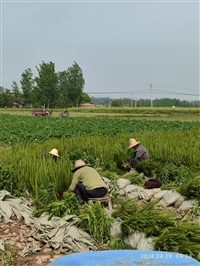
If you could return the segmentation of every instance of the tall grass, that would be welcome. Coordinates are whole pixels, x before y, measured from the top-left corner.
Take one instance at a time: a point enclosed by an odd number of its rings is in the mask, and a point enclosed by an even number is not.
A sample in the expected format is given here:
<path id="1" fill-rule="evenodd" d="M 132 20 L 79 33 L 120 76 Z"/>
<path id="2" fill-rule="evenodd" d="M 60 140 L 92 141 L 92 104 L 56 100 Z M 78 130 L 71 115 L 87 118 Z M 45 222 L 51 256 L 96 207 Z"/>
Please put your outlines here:
<path id="1" fill-rule="evenodd" d="M 116 160 L 116 156 L 119 146 L 121 147 L 119 156 L 123 156 L 133 151 L 127 149 L 130 136 L 140 141 L 148 149 L 151 160 L 166 163 L 171 163 L 177 166 L 185 165 L 191 168 L 195 168 L 200 169 L 199 153 L 200 149 L 199 133 L 196 129 L 192 131 L 174 131 L 170 133 L 147 132 L 143 133 L 138 133 L 134 135 L 126 134 L 120 134 L 113 137 L 89 137 L 85 136 L 68 139 L 64 138 L 44 141 L 37 141 L 25 144 L 16 143 L 9 149 L 1 150 L 2 166 L 12 167 L 15 171 L 17 180 L 22 187 L 30 192 L 37 198 L 37 194 L 38 188 L 51 184 L 56 185 L 57 190 L 60 194 L 67 189 L 71 183 L 72 175 L 71 170 L 74 166 L 75 160 L 82 159 L 91 164 L 96 168 L 100 168 L 103 170 L 114 170 L 117 164 Z M 53 148 L 57 148 L 61 157 L 55 163 L 51 157 L 41 157 L 40 154 L 50 151 Z M 120 153 L 124 150 L 124 154 Z"/>

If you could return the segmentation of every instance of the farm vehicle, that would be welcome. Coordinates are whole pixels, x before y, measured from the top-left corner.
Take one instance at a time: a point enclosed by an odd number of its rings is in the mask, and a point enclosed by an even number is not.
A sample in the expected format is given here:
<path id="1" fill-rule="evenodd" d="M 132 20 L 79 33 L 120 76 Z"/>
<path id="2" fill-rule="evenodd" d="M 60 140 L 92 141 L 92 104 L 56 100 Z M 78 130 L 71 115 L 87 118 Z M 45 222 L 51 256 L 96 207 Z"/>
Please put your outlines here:
<path id="1" fill-rule="evenodd" d="M 68 110 L 63 111 L 65 112 L 60 112 L 59 115 L 61 117 L 69 117 L 69 113 Z"/>
<path id="2" fill-rule="evenodd" d="M 37 116 L 52 116 L 52 112 L 53 114 L 52 110 L 34 110 L 33 112 L 32 110 L 32 115 Z"/>

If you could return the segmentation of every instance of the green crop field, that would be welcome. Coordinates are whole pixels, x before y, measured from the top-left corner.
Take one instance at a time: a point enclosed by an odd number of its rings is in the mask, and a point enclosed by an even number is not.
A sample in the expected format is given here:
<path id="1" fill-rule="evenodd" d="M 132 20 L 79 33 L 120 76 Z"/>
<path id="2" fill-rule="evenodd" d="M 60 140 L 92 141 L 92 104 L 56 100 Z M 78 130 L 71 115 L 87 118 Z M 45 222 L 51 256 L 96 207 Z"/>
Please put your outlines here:
<path id="1" fill-rule="evenodd" d="M 200 145 L 199 137 L 200 135 L 200 122 L 162 121 L 155 121 L 142 119 L 136 120 L 128 118 L 124 119 L 116 118 L 95 118 L 79 117 L 75 118 L 71 117 L 66 119 L 60 118 L 26 116 L 0 115 L 0 145 L 6 147 L 2 152 L 4 166 L 7 165 L 12 167 L 16 173 L 17 178 L 24 188 L 27 186 L 36 194 L 36 188 L 49 182 L 57 184 L 59 188 L 66 189 L 71 180 L 71 175 L 70 170 L 76 159 L 84 159 L 91 163 L 100 167 L 104 170 L 116 170 L 117 166 L 121 163 L 121 159 L 115 159 L 116 153 L 118 157 L 128 156 L 127 149 L 129 138 L 133 137 L 141 141 L 148 149 L 152 160 L 166 164 L 172 164 L 179 168 L 182 165 L 186 167 L 199 169 L 200 165 L 199 157 Z M 60 162 L 54 166 L 50 160 L 43 160 L 40 156 L 41 153 L 50 151 L 53 148 L 57 148 L 61 157 Z M 119 146 L 123 151 L 119 150 Z"/>
<path id="2" fill-rule="evenodd" d="M 0 120 L 1 125 L 0 132 L 0 145 L 7 144 L 13 144 L 14 142 L 18 142 L 22 143 L 36 140 L 42 140 L 42 141 L 53 138 L 59 138 L 64 137 L 68 138 L 82 136 L 113 136 L 117 134 L 128 133 L 135 136 L 138 132 L 156 131 L 160 132 L 161 131 L 171 132 L 175 130 L 183 131 L 188 130 L 199 130 L 199 122 L 170 121 L 154 121 L 141 119 L 137 120 L 129 118 L 130 119 L 111 118 L 113 119 L 105 118 L 87 118 L 89 117 L 66 118 L 36 117 L 23 116 L 1 115 Z"/>
<path id="3" fill-rule="evenodd" d="M 179 122 L 178 115 L 174 121 L 160 119 L 156 120 L 145 118 L 105 116 L 101 117 L 89 116 L 82 112 L 80 117 L 75 115 L 68 118 L 63 118 L 58 116 L 50 117 L 35 117 L 30 115 L 30 111 L 25 110 L 16 112 L 12 110 L 7 113 L 0 114 L 0 188 L 9 191 L 12 195 L 27 197 L 27 193 L 33 200 L 37 209 L 37 213 L 41 212 L 40 208 L 47 211 L 53 206 L 57 206 L 54 212 L 59 214 L 63 199 L 63 192 L 67 190 L 72 180 L 72 175 L 71 171 L 77 159 L 83 159 L 86 163 L 90 163 L 101 175 L 109 178 L 114 181 L 118 178 L 124 178 L 127 174 L 123 166 L 126 159 L 130 159 L 134 152 L 127 148 L 129 144 L 129 139 L 133 137 L 140 141 L 149 150 L 150 160 L 138 166 L 136 170 L 148 177 L 156 177 L 162 181 L 162 189 L 174 189 L 200 200 L 200 184 L 199 180 L 200 172 L 200 124 L 198 120 L 189 121 L 183 120 Z M 200 261 L 198 239 L 185 237 L 184 232 L 190 235 L 193 230 L 199 235 L 199 229 L 189 219 L 195 219 L 196 215 L 200 215 L 200 209 L 199 200 L 195 206 L 189 214 L 183 214 L 182 218 L 171 218 L 166 214 L 161 215 L 160 211 L 155 211 L 151 202 L 142 209 L 135 209 L 137 213 L 138 224 L 145 225 L 138 230 L 154 230 L 159 237 L 156 246 L 157 250 L 174 251 L 179 251 L 185 254 L 189 254 Z M 86 230 L 98 241 L 106 241 L 114 250 L 120 246 L 117 241 L 121 241 L 121 249 L 126 248 L 121 239 L 110 240 L 109 223 L 99 225 L 97 217 L 105 222 L 105 214 L 94 203 L 94 207 L 85 207 L 90 215 L 85 214 L 87 219 L 94 219 L 94 227 L 88 228 L 86 220 L 82 220 L 81 227 Z M 130 224 L 128 215 L 132 215 L 129 208 L 137 208 L 130 202 L 124 203 L 116 194 L 113 198 L 119 208 L 114 215 L 121 217 L 124 212 L 127 219 L 123 222 L 123 230 L 135 230 L 133 217 Z M 57 148 L 60 157 L 55 163 L 50 156 L 41 156 L 53 148 Z M 164 234 L 162 223 L 174 224 L 173 228 L 169 227 L 169 234 Z M 139 175 L 130 180 L 143 187 L 143 181 Z M 183 248 L 178 240 L 179 236 L 187 239 Z M 73 198 L 68 198 L 71 210 L 75 209 L 72 203 Z M 155 226 L 146 227 L 149 218 Z M 187 225 L 183 222 L 180 226 L 179 219 L 187 219 Z M 100 226 L 99 231 L 105 233 L 98 234 L 95 223 Z M 190 117 L 197 117 L 197 114 L 189 113 Z M 171 246 L 171 238 L 177 245 Z M 187 113 L 181 113 L 182 117 L 187 117 Z M 76 207 L 76 215 L 81 210 Z M 154 219 L 159 215 L 159 220 Z M 54 110 L 58 114 L 60 110 Z M 56 200 L 56 204 L 52 205 Z"/>

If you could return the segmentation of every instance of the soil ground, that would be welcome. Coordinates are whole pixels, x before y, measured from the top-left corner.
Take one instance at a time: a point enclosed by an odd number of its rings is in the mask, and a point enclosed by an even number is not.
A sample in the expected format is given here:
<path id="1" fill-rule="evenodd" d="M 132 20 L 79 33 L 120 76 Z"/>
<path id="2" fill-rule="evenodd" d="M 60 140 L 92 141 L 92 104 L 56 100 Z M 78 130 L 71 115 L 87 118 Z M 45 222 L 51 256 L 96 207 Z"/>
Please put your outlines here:
<path id="1" fill-rule="evenodd" d="M 6 239 L 5 246 L 5 250 L 11 252 L 11 262 L 8 257 L 8 259 L 3 261 L 1 260 L 2 256 L 0 256 L 0 265 L 3 266 L 38 266 L 36 265 L 47 266 L 51 262 L 66 254 L 61 254 L 59 250 L 54 250 L 45 244 L 35 240 L 31 235 L 33 232 L 33 228 L 29 227 L 24 224 L 24 220 L 13 219 L 13 223 L 1 223 L 0 230 L 0 239 Z M 31 243 L 35 242 L 39 246 L 41 250 L 35 254 L 24 257 L 20 256 L 18 253 Z"/>

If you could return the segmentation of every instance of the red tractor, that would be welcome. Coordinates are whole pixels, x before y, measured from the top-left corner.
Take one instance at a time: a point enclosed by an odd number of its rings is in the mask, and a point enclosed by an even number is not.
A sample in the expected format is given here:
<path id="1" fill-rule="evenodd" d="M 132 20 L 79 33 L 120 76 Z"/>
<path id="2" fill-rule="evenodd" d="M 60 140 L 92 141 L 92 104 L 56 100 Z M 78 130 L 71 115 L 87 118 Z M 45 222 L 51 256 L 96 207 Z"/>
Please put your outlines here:
<path id="1" fill-rule="evenodd" d="M 32 115 L 37 116 L 52 116 L 52 113 L 54 113 L 50 110 L 51 111 L 47 110 L 34 110 L 33 112 L 32 110 Z"/>

